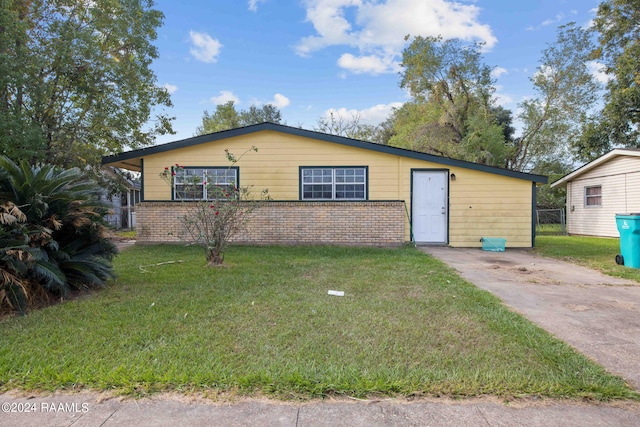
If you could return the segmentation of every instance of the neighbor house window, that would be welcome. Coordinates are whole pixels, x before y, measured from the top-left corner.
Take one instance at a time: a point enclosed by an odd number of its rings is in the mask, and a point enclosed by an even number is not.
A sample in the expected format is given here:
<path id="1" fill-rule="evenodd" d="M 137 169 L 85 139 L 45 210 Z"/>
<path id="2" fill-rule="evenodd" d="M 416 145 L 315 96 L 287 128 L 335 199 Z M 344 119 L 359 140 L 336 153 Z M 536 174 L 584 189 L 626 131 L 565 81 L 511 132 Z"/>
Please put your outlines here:
<path id="1" fill-rule="evenodd" d="M 366 200 L 367 196 L 367 167 L 303 167 L 301 170 L 301 196 L 302 200 Z"/>
<path id="2" fill-rule="evenodd" d="M 593 186 L 589 187 L 585 187 L 585 206 L 589 207 L 590 206 L 602 206 L 602 190 L 601 186 Z"/>
<path id="3" fill-rule="evenodd" d="M 223 198 L 236 193 L 232 190 L 238 185 L 238 167 L 226 168 L 220 168 L 178 167 L 174 169 L 174 200 L 211 200 Z"/>

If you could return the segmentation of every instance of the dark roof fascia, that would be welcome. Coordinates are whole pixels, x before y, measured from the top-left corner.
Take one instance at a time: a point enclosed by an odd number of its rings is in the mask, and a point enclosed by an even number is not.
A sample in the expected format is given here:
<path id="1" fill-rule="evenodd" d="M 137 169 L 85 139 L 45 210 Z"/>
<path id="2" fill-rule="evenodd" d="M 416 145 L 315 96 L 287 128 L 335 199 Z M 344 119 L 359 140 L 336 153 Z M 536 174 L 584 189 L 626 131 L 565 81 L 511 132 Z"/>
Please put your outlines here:
<path id="1" fill-rule="evenodd" d="M 164 152 L 176 149 L 184 148 L 206 143 L 262 131 L 272 131 L 344 145 L 374 151 L 446 165 L 450 166 L 459 167 L 546 184 L 549 179 L 545 176 L 521 172 L 460 160 L 384 145 L 333 135 L 272 123 L 267 122 L 243 127 L 190 138 L 164 144 L 131 151 L 115 155 L 103 157 L 102 163 L 107 164 Z"/>

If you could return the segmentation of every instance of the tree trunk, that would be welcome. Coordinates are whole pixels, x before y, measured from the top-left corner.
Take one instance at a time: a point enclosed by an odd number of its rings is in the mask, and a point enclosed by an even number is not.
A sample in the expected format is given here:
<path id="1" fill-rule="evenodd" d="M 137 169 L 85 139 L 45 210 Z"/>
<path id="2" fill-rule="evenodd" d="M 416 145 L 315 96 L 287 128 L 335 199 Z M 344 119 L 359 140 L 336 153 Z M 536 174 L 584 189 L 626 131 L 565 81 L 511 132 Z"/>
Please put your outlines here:
<path id="1" fill-rule="evenodd" d="M 223 254 L 219 251 L 215 250 L 209 250 L 206 255 L 208 266 L 213 267 L 219 266 L 223 264 L 224 258 Z"/>

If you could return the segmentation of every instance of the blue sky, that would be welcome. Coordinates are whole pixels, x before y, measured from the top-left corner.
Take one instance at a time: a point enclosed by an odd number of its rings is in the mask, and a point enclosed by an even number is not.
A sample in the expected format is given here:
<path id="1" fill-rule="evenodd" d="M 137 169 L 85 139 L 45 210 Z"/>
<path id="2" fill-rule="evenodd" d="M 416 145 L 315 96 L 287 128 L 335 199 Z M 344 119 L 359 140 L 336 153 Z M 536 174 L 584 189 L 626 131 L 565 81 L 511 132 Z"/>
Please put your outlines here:
<path id="1" fill-rule="evenodd" d="M 386 118 L 393 107 L 399 107 L 410 98 L 399 86 L 400 56 L 405 45 L 405 34 L 442 37 L 485 42 L 485 63 L 493 67 L 497 81 L 497 102 L 517 114 L 517 103 L 533 94 L 529 78 L 535 73 L 543 49 L 555 40 L 557 27 L 572 21 L 584 27 L 593 19 L 599 1 L 593 0 L 400 0 L 158 0 L 155 7 L 165 13 L 165 23 L 159 30 L 156 42 L 160 56 L 152 65 L 160 83 L 170 91 L 174 106 L 169 112 L 173 117 L 176 134 L 157 138 L 160 143 L 191 137 L 200 123 L 204 110 L 213 111 L 219 103 L 234 100 L 239 109 L 246 109 L 253 105 L 273 104 L 279 107 L 286 124 L 311 129 L 330 111 L 348 118 L 357 113 L 363 123 L 377 124 Z"/>

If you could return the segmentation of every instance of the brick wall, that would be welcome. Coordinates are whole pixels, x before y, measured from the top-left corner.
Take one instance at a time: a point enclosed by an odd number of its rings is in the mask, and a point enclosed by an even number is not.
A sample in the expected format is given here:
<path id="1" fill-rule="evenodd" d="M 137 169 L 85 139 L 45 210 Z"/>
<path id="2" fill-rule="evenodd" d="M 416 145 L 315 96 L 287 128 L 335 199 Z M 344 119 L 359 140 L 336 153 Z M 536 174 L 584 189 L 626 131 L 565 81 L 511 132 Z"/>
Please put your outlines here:
<path id="1" fill-rule="evenodd" d="M 250 244 L 324 244 L 370 246 L 395 246 L 404 243 L 406 216 L 404 201 L 326 202 L 288 202 L 269 201 L 259 202 L 256 209 L 251 213 L 245 229 L 234 238 L 234 242 Z M 142 202 L 136 206 L 137 240 L 141 243 L 180 242 L 181 229 L 180 220 L 193 204 L 176 202 Z"/>

